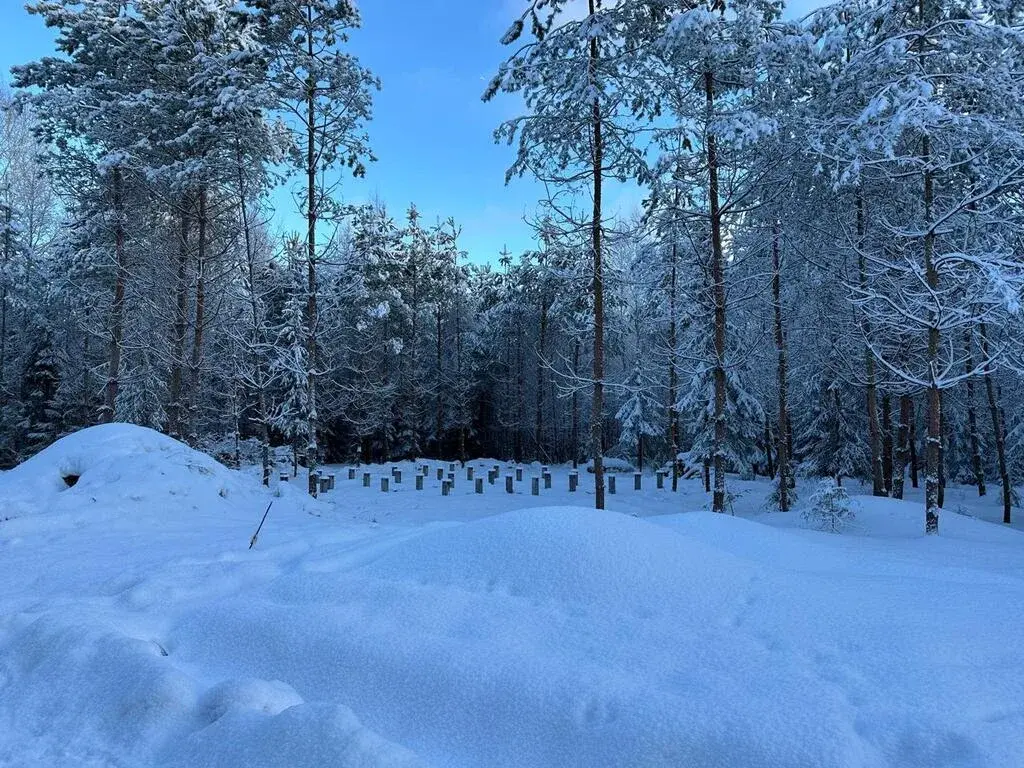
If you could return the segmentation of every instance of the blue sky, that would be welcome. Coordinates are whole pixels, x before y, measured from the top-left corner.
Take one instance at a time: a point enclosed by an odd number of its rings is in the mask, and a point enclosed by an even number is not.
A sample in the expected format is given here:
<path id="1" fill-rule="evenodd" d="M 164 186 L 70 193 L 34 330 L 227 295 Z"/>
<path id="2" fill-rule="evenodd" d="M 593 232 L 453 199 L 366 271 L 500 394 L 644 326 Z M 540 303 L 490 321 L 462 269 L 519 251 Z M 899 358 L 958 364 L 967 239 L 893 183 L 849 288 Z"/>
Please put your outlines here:
<path id="1" fill-rule="evenodd" d="M 504 170 L 513 158 L 513 148 L 493 144 L 492 132 L 498 123 L 515 114 L 520 102 L 507 96 L 485 105 L 479 98 L 506 51 L 498 42 L 523 0 L 364 0 L 359 3 L 365 26 L 352 34 L 352 50 L 382 79 L 383 89 L 376 95 L 375 118 L 370 127 L 371 142 L 379 161 L 369 167 L 366 180 L 345 179 L 342 194 L 349 203 L 379 197 L 398 218 L 413 201 L 428 220 L 452 215 L 462 228 L 461 245 L 475 261 L 490 261 L 506 244 L 513 253 L 531 247 L 531 231 L 522 218 L 531 213 L 542 190 L 535 183 L 523 180 L 504 185 Z M 0 0 L 0 69 L 6 82 L 9 68 L 52 52 L 52 36 L 37 17 L 27 15 L 19 0 Z M 611 200 L 613 206 L 628 210 L 638 202 L 637 194 L 626 191 Z M 799 10 L 815 4 L 813 0 L 800 0 L 796 5 Z M 281 221 L 290 221 L 282 210 Z"/>

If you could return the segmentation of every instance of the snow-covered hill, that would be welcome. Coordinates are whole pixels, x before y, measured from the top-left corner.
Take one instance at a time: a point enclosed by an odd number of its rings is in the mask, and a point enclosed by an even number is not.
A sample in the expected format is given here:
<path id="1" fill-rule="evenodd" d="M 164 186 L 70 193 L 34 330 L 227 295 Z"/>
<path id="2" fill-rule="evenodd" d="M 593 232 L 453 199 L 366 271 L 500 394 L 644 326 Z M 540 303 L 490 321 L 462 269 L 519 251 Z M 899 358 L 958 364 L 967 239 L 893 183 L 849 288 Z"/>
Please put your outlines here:
<path id="1" fill-rule="evenodd" d="M 701 493 L 620 489 L 605 513 L 586 508 L 586 493 L 568 494 L 560 469 L 553 490 L 531 497 L 528 478 L 513 496 L 495 484 L 478 497 L 464 481 L 443 498 L 432 480 L 418 493 L 408 478 L 386 495 L 339 475 L 337 491 L 314 503 L 289 486 L 274 492 L 155 432 L 116 424 L 72 435 L 0 479 L 0 611 L 0 765 L 13 766 L 523 766 L 921 766 L 1024 766 L 1024 655 L 1018 642 L 1024 607 L 1024 536 L 1019 532 L 961 515 L 946 514 L 939 538 L 922 537 L 919 504 L 861 500 L 856 529 L 842 536 L 804 530 L 796 514 L 743 517 L 662 513 Z M 269 502 L 275 502 L 256 549 L 246 547 Z"/>

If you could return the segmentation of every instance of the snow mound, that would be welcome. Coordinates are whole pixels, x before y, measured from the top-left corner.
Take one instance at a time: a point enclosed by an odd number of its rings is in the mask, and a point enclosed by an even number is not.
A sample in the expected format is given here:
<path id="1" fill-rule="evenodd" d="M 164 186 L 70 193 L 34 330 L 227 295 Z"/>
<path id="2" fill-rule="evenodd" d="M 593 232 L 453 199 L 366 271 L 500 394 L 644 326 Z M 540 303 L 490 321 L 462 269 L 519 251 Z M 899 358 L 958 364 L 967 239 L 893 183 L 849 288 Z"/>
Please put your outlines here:
<path id="1" fill-rule="evenodd" d="M 724 600 L 750 578 L 752 568 L 742 561 L 650 522 L 617 513 L 577 507 L 547 507 L 512 512 L 432 532 L 397 545 L 362 570 L 373 577 L 416 582 L 421 585 L 456 587 L 477 592 L 502 592 L 522 599 L 624 610 L 685 602 L 689 605 Z"/>
<path id="2" fill-rule="evenodd" d="M 12 517 L 43 512 L 78 510 L 85 504 L 98 504 L 109 510 L 128 504 L 134 507 L 156 507 L 163 511 L 175 511 L 211 504 L 226 504 L 233 493 L 239 492 L 241 486 L 237 475 L 208 456 L 151 429 L 127 424 L 108 424 L 87 428 L 62 438 L 20 465 L 0 476 L 0 498 L 4 499 L 4 517 Z"/>

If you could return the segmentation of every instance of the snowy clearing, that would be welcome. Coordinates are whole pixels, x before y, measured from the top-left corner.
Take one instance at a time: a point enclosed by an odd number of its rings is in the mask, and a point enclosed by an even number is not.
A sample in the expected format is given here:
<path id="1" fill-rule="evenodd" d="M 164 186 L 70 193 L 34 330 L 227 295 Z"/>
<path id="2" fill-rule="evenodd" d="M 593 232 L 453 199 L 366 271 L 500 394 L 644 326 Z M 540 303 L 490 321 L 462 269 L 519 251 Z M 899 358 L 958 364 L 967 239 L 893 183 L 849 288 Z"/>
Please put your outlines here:
<path id="1" fill-rule="evenodd" d="M 798 513 L 758 514 L 768 485 L 738 482 L 737 516 L 709 514 L 699 482 L 658 492 L 650 475 L 640 493 L 624 475 L 606 513 L 592 510 L 592 477 L 583 475 L 578 494 L 567 493 L 567 468 L 553 467 L 553 488 L 530 496 L 531 466 L 512 495 L 486 481 L 487 462 L 473 462 L 486 490 L 478 496 L 459 467 L 452 496 L 443 498 L 433 471 L 417 493 L 411 462 L 386 496 L 376 480 L 392 467 L 373 467 L 370 489 L 338 468 L 336 489 L 315 502 L 287 483 L 277 497 L 259 486 L 255 471 L 234 472 L 153 431 L 116 424 L 69 436 L 0 478 L 0 766 L 757 766 L 1024 766 L 1024 661 L 1019 638 L 1024 607 L 1024 539 L 1019 531 L 950 511 L 943 516 L 940 537 L 923 536 L 921 503 L 857 498 L 857 524 L 842 536 L 805 529 Z M 953 489 L 948 504 L 985 517 L 998 515 L 998 500 L 971 507 L 970 489 Z M 268 502 L 274 502 L 254 550 L 246 548 Z"/>

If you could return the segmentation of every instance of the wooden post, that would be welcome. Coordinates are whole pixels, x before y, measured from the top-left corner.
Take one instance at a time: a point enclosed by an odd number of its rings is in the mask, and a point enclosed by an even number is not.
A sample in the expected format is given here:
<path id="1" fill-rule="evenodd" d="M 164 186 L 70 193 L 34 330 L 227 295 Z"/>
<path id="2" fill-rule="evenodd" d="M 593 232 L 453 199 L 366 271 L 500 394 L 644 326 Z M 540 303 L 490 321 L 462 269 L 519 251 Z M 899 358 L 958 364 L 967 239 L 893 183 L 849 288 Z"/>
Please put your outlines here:
<path id="1" fill-rule="evenodd" d="M 545 469 L 542 475 L 544 483 L 544 488 L 547 490 L 551 489 L 552 485 L 552 474 Z"/>
<path id="2" fill-rule="evenodd" d="M 483 494 L 484 490 L 483 489 L 483 478 L 475 478 L 475 490 L 476 494 Z"/>
<path id="3" fill-rule="evenodd" d="M 326 492 L 330 490 L 330 481 L 329 477 L 319 477 L 319 490 L 321 494 Z"/>
<path id="4" fill-rule="evenodd" d="M 531 480 L 531 494 L 534 496 L 539 496 L 540 492 L 540 478 L 535 476 Z"/>
<path id="5" fill-rule="evenodd" d="M 453 488 L 455 484 L 455 472 L 453 471 L 448 473 L 448 481 Z"/>
<path id="6" fill-rule="evenodd" d="M 578 472 L 572 471 L 569 475 L 569 492 L 571 493 L 576 492 L 578 484 Z"/>
<path id="7" fill-rule="evenodd" d="M 664 487 L 664 472 L 659 470 L 656 474 L 656 486 L 658 490 L 662 490 Z"/>
<path id="8" fill-rule="evenodd" d="M 335 490 L 335 483 L 336 477 L 333 473 L 328 475 L 328 490 Z"/>
<path id="9" fill-rule="evenodd" d="M 422 491 L 424 486 L 424 476 L 421 474 L 417 474 L 415 477 L 415 489 L 418 491 Z"/>
<path id="10" fill-rule="evenodd" d="M 380 490 L 385 493 L 389 491 L 389 478 L 385 477 L 380 477 Z"/>
<path id="11" fill-rule="evenodd" d="M 474 481 L 474 467 L 470 466 L 466 468 L 466 477 L 467 481 Z"/>
<path id="12" fill-rule="evenodd" d="M 456 464 L 454 463 L 450 463 L 449 466 L 449 472 L 450 472 L 454 473 L 456 469 Z"/>
<path id="13" fill-rule="evenodd" d="M 308 493 L 315 498 L 318 493 L 320 485 L 318 472 L 310 472 L 308 476 Z"/>
<path id="14" fill-rule="evenodd" d="M 350 480 L 354 480 L 356 476 L 356 469 L 354 468 L 349 468 L 348 471 L 348 479 Z"/>
<path id="15" fill-rule="evenodd" d="M 443 468 L 442 467 L 438 467 L 436 471 L 436 477 L 439 481 L 443 480 L 444 474 Z"/>
<path id="16" fill-rule="evenodd" d="M 616 492 L 616 476 L 613 474 L 607 474 L 608 486 L 608 490 L 609 494 L 614 495 Z"/>
<path id="17" fill-rule="evenodd" d="M 515 478 L 516 482 L 522 482 L 523 478 L 523 469 L 520 467 L 516 467 L 515 472 Z"/>
<path id="18" fill-rule="evenodd" d="M 371 480 L 371 476 L 369 472 L 364 472 L 362 476 L 362 483 L 363 487 L 370 487 Z"/>
<path id="19" fill-rule="evenodd" d="M 451 482 L 445 479 L 442 483 L 441 488 L 442 496 L 449 496 L 451 488 Z"/>
<path id="20" fill-rule="evenodd" d="M 634 490 L 639 492 L 642 488 L 642 475 L 639 471 L 634 474 Z"/>
<path id="21" fill-rule="evenodd" d="M 489 470 L 487 475 L 488 479 L 488 483 L 492 485 L 496 482 L 497 473 L 493 470 Z"/>
<path id="22" fill-rule="evenodd" d="M 507 475 L 505 478 L 505 482 L 506 492 L 510 494 L 514 493 L 513 475 Z"/>
<path id="23" fill-rule="evenodd" d="M 398 469 L 394 469 L 393 474 L 394 480 L 396 484 L 402 484 L 402 472 Z"/>

